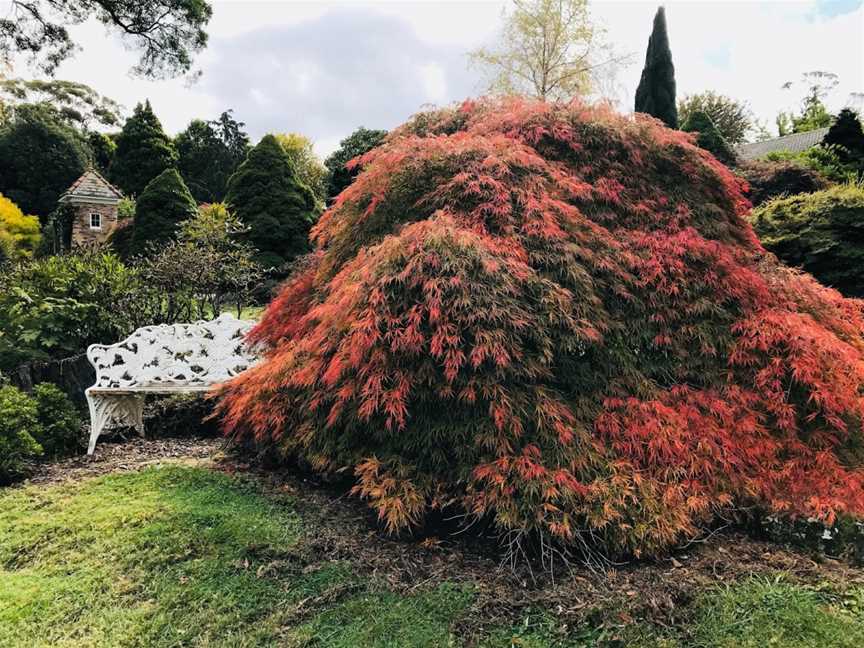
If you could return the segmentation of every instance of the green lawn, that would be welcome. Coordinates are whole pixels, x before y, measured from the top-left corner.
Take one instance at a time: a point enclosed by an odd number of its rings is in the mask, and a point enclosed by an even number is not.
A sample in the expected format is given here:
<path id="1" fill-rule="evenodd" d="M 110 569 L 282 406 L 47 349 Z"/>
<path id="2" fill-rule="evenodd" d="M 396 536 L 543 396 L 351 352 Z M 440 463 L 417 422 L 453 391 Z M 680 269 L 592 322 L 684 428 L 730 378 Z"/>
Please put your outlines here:
<path id="1" fill-rule="evenodd" d="M 346 560 L 303 561 L 304 524 L 294 497 L 263 494 L 253 480 L 230 477 L 203 467 L 168 465 L 56 486 L 32 486 L 0 492 L 0 646 L 247 646 L 396 647 L 465 645 L 458 633 L 475 597 L 475 586 L 464 582 L 429 582 L 408 595 L 394 593 L 374 577 L 364 576 Z M 484 646 L 633 646 L 706 647 L 769 646 L 858 647 L 864 645 L 864 589 L 850 589 L 843 594 L 798 586 L 780 577 L 745 580 L 735 586 L 703 592 L 687 612 L 688 624 L 666 629 L 644 623 L 611 632 L 603 623 L 563 629 L 550 610 L 531 611 L 509 625 L 489 627 L 474 643 Z"/>

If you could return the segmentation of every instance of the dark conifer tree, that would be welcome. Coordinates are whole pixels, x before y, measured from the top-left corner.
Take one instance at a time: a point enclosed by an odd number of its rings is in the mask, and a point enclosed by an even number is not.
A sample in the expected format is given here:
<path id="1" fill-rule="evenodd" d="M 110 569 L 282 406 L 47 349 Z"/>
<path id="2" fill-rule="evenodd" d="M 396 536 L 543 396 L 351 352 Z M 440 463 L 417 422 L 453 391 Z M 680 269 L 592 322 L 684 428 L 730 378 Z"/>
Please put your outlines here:
<path id="1" fill-rule="evenodd" d="M 645 64 L 635 98 L 635 112 L 646 113 L 658 118 L 671 128 L 678 128 L 676 98 L 676 87 L 673 64 L 668 35 L 664 7 L 659 7 L 654 19 L 653 28 L 648 45 Z"/>
<path id="2" fill-rule="evenodd" d="M 128 195 L 135 196 L 140 195 L 150 181 L 167 169 L 176 165 L 177 155 L 171 140 L 165 133 L 149 102 L 137 105 L 132 116 L 127 120 L 117 140 L 117 146 L 110 169 L 110 177 L 113 183 Z"/>
<path id="3" fill-rule="evenodd" d="M 864 131 L 856 113 L 850 109 L 844 108 L 840 113 L 823 139 L 823 144 L 841 146 L 850 153 L 857 156 L 864 156 Z"/>
<path id="4" fill-rule="evenodd" d="M 226 201 L 233 214 L 237 216 L 249 230 L 244 236 L 258 251 L 257 260 L 264 266 L 279 266 L 310 250 L 308 235 L 314 220 L 315 200 L 312 191 L 299 180 L 295 169 L 285 151 L 274 136 L 266 135 L 249 153 L 246 159 L 229 180 Z"/>
<path id="5" fill-rule="evenodd" d="M 144 189 L 137 200 L 131 239 L 131 252 L 144 255 L 148 250 L 148 244 L 158 244 L 175 238 L 179 224 L 196 214 L 197 207 L 193 197 L 176 169 L 170 167 L 152 180 Z"/>

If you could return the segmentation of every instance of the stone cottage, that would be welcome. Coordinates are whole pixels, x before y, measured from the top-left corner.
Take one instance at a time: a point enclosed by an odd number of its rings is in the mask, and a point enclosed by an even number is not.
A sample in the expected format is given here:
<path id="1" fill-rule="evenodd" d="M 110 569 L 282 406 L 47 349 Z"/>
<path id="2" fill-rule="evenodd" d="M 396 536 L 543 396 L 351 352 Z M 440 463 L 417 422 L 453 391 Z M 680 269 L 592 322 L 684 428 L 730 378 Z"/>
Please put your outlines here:
<path id="1" fill-rule="evenodd" d="M 81 177 L 77 179 L 59 199 L 59 204 L 67 207 L 71 216 L 71 247 L 104 242 L 118 224 L 118 206 L 123 194 L 93 169 L 88 169 Z"/>

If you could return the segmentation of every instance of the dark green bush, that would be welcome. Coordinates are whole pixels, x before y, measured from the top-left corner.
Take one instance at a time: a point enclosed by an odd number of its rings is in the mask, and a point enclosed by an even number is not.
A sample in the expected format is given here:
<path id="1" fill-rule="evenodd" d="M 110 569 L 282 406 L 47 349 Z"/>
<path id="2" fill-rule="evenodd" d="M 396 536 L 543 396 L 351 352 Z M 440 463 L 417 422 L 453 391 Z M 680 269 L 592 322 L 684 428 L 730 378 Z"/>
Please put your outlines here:
<path id="1" fill-rule="evenodd" d="M 801 193 L 810 193 L 827 188 L 831 184 L 820 172 L 793 161 L 778 161 L 757 160 L 743 163 L 735 169 L 748 183 L 750 187 L 748 197 L 754 206 L 758 206 L 774 198 L 795 195 Z"/>
<path id="2" fill-rule="evenodd" d="M 39 416 L 36 401 L 14 386 L 0 386 L 0 484 L 6 483 L 23 472 L 25 461 L 43 454 L 43 448 L 34 438 L 40 434 Z"/>
<path id="3" fill-rule="evenodd" d="M 702 111 L 694 111 L 682 125 L 681 130 L 688 132 L 695 133 L 697 137 L 696 142 L 698 146 L 710 152 L 719 160 L 725 164 L 730 165 L 736 162 L 735 152 L 717 128 L 708 114 Z"/>
<path id="4" fill-rule="evenodd" d="M 42 447 L 46 457 L 57 457 L 73 453 L 83 447 L 82 425 L 79 413 L 70 399 L 57 387 L 50 383 L 42 383 L 35 386 L 32 396 L 36 404 L 37 414 L 39 424 L 32 436 Z"/>
<path id="5" fill-rule="evenodd" d="M 864 185 L 851 183 L 808 194 L 803 194 L 771 201 L 754 210 L 751 216 L 754 228 L 763 245 L 788 265 L 802 268 L 823 283 L 837 289 L 845 295 L 859 297 L 864 295 Z"/>

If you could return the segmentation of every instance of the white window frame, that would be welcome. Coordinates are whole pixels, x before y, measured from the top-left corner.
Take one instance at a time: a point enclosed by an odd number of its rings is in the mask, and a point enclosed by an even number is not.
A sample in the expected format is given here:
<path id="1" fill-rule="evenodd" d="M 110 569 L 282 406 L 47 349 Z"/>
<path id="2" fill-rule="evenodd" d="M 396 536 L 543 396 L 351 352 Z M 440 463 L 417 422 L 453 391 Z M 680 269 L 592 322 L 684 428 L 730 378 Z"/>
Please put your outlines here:
<path id="1" fill-rule="evenodd" d="M 91 230 L 102 230 L 102 214 L 97 212 L 90 212 L 89 215 L 89 225 Z M 94 217 L 97 219 L 98 225 L 94 226 Z"/>

